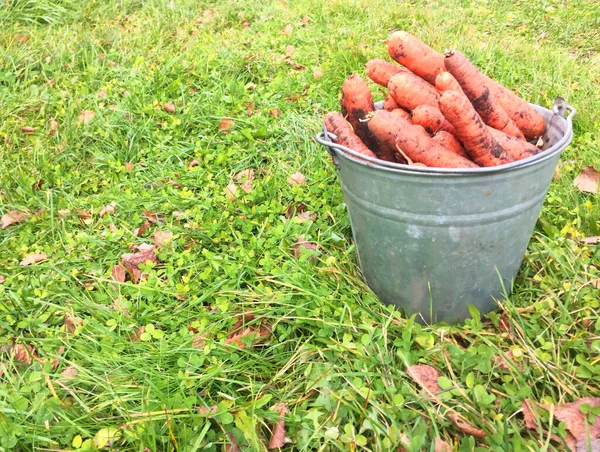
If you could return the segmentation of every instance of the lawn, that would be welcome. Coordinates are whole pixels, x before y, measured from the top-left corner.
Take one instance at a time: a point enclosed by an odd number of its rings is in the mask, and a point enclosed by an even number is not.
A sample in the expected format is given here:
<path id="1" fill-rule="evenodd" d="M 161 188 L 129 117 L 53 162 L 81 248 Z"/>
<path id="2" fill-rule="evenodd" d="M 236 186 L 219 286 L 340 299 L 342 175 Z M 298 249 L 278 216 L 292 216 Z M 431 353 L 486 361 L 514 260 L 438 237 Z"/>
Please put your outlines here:
<path id="1" fill-rule="evenodd" d="M 573 426 L 555 417 L 556 407 L 600 392 L 599 248 L 579 239 L 600 234 L 599 197 L 577 191 L 572 182 L 582 169 L 600 159 L 600 4 L 593 0 L 469 1 L 258 1 L 214 2 L 183 0 L 5 0 L 0 7 L 0 216 L 17 209 L 23 220 L 0 229 L 0 451 L 65 450 L 176 451 L 267 450 L 273 431 L 285 426 L 286 450 L 433 451 L 443 441 L 457 451 L 565 450 Z M 347 74 L 360 72 L 368 58 L 387 58 L 383 40 L 395 29 L 409 30 L 437 49 L 460 48 L 484 71 L 531 101 L 550 108 L 556 96 L 563 96 L 578 109 L 573 143 L 564 153 L 512 293 L 492 315 L 475 317 L 457 325 L 424 326 L 381 304 L 360 278 L 350 227 L 336 172 L 325 150 L 312 140 L 326 111 L 339 110 L 339 89 Z M 427 364 L 439 371 L 441 392 L 433 397 L 406 373 L 408 365 Z M 142 283 L 123 278 L 122 256 L 133 261 L 156 246 L 157 262 L 141 264 Z M 575 415 L 594 424 L 596 411 L 587 403 Z M 532 407 L 534 418 L 524 418 L 523 401 Z M 33 253 L 39 262 L 21 265 Z M 451 421 L 457 412 L 466 426 Z"/>

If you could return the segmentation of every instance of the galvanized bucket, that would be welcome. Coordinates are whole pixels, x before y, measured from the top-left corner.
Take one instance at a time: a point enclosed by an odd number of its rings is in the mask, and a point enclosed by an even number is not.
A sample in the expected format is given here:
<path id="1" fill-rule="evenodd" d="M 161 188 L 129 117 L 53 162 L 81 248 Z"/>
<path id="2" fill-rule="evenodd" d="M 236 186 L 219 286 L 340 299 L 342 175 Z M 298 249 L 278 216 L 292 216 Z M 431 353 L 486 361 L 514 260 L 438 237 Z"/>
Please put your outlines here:
<path id="1" fill-rule="evenodd" d="M 464 169 L 450 169 L 415 167 L 382 161 L 366 157 L 333 142 L 327 131 L 317 135 L 316 140 L 328 149 L 337 168 L 348 212 L 361 269 L 368 285 L 384 303 L 394 305 L 409 315 L 417 313 L 421 322 L 455 322 L 469 318 L 469 304 L 484 315 L 497 307 L 497 301 L 510 295 L 514 279 L 522 261 L 561 153 L 573 139 L 572 120 L 576 110 L 558 97 L 552 111 L 532 104 L 545 118 L 548 125 L 541 154 L 499 167 Z"/>

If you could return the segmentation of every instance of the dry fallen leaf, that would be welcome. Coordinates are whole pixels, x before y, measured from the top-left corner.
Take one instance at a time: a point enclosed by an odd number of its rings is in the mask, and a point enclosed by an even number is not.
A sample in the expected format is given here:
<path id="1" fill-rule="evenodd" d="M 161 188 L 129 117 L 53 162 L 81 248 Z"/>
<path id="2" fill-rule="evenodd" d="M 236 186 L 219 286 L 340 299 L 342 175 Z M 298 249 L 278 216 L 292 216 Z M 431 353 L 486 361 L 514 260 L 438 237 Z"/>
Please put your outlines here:
<path id="1" fill-rule="evenodd" d="M 572 451 L 577 452 L 600 452 L 600 439 L 594 439 L 596 440 L 591 440 L 588 445 L 588 441 L 581 441 L 576 443 L 575 445 L 569 444 L 568 439 L 567 441 Z"/>
<path id="2" fill-rule="evenodd" d="M 29 37 L 25 35 L 18 34 L 14 36 L 15 43 L 16 42 L 23 44 L 27 43 L 29 41 Z"/>
<path id="3" fill-rule="evenodd" d="M 206 342 L 207 336 L 203 333 L 199 333 L 194 336 L 192 340 L 192 347 L 200 349 L 204 349 Z"/>
<path id="4" fill-rule="evenodd" d="M 442 390 L 437 381 L 440 376 L 440 371 L 429 365 L 414 365 L 407 368 L 406 373 L 420 386 L 424 389 L 430 398 L 435 398 L 435 395 L 442 391 Z"/>
<path id="5" fill-rule="evenodd" d="M 110 308 L 114 309 L 114 310 L 122 312 L 125 316 L 129 317 L 130 315 L 129 311 L 128 310 L 125 305 L 120 298 L 115 298 L 110 306 Z"/>
<path id="6" fill-rule="evenodd" d="M 126 276 L 126 271 L 125 267 L 121 264 L 116 264 L 118 265 L 114 265 L 111 271 L 111 275 L 113 279 L 117 282 L 125 282 Z"/>
<path id="7" fill-rule="evenodd" d="M 522 411 L 526 427 L 530 429 L 537 430 L 538 428 L 538 424 L 535 416 L 532 410 L 531 406 L 531 402 L 528 398 L 522 401 Z"/>
<path id="8" fill-rule="evenodd" d="M 581 242 L 585 243 L 589 245 L 595 245 L 600 243 L 600 236 L 589 236 L 591 237 L 586 237 L 581 239 Z"/>
<path id="9" fill-rule="evenodd" d="M 322 68 L 318 67 L 314 69 L 313 76 L 316 79 L 318 79 L 322 78 L 323 74 Z"/>
<path id="10" fill-rule="evenodd" d="M 134 169 L 134 167 L 133 163 L 129 162 L 125 162 L 124 165 L 127 171 L 130 172 Z"/>
<path id="11" fill-rule="evenodd" d="M 279 108 L 274 108 L 269 111 L 269 115 L 275 118 L 279 118 L 281 116 L 281 112 Z"/>
<path id="12" fill-rule="evenodd" d="M 600 438 L 600 417 L 596 416 L 593 424 L 587 423 L 585 414 L 581 412 L 580 407 L 585 404 L 594 407 L 600 406 L 600 397 L 584 397 L 574 402 L 563 405 L 553 406 L 554 416 L 560 421 L 565 423 L 567 429 L 577 441 L 582 441 L 586 439 L 588 431 L 590 439 L 596 439 Z M 540 405 L 545 409 L 550 410 L 550 406 Z"/>
<path id="13" fill-rule="evenodd" d="M 316 244 L 307 241 L 302 237 L 298 237 L 297 241 L 293 246 L 293 253 L 294 257 L 298 258 L 302 255 L 303 251 L 316 251 L 318 248 Z"/>
<path id="14" fill-rule="evenodd" d="M 221 133 L 229 133 L 228 129 L 232 128 L 235 124 L 236 123 L 232 120 L 227 118 L 225 118 L 220 121 L 218 128 Z"/>
<path id="15" fill-rule="evenodd" d="M 50 136 L 54 136 L 56 134 L 58 127 L 58 123 L 55 119 L 51 118 L 50 121 L 50 127 L 49 134 Z"/>
<path id="16" fill-rule="evenodd" d="M 61 209 L 59 210 L 58 211 L 58 215 L 62 217 L 70 214 L 70 209 Z"/>
<path id="17" fill-rule="evenodd" d="M 482 430 L 477 428 L 470 424 L 458 413 L 454 411 L 448 414 L 448 418 L 455 424 L 458 429 L 467 434 L 473 436 L 477 438 L 484 438 L 487 436 L 486 432 Z"/>
<path id="18" fill-rule="evenodd" d="M 136 247 L 138 252 L 134 253 L 126 253 L 121 256 L 121 261 L 131 275 L 133 283 L 137 283 L 147 275 L 142 274 L 139 265 L 149 262 L 158 263 L 158 259 L 155 253 L 155 245 L 143 244 Z"/>
<path id="19" fill-rule="evenodd" d="M 22 127 L 21 128 L 21 132 L 25 134 L 31 134 L 35 133 L 35 129 L 32 127 L 28 126 L 24 126 Z"/>
<path id="20" fill-rule="evenodd" d="M 436 437 L 434 440 L 434 452 L 452 452 L 452 449 L 450 445 L 446 442 Z"/>
<path id="21" fill-rule="evenodd" d="M 254 337 L 252 345 L 254 346 L 259 344 L 267 339 L 271 335 L 271 331 L 264 321 L 262 322 L 256 322 L 250 326 L 245 326 L 254 320 L 256 318 L 251 314 L 247 314 L 238 317 L 238 319 L 233 327 L 229 331 L 225 344 L 229 344 L 236 343 L 240 349 L 243 349 L 247 346 L 242 341 L 242 339 L 252 334 Z"/>
<path id="22" fill-rule="evenodd" d="M 75 378 L 78 374 L 78 370 L 76 366 L 74 365 L 69 365 L 68 367 L 63 370 L 60 374 L 60 375 L 66 379 L 71 379 Z"/>
<path id="23" fill-rule="evenodd" d="M 116 205 L 113 201 L 113 203 L 104 206 L 102 210 L 99 212 L 99 216 L 102 217 L 108 213 L 113 213 L 115 210 L 115 205 Z"/>
<path id="24" fill-rule="evenodd" d="M 147 218 L 142 225 L 133 232 L 135 236 L 140 237 L 142 237 L 146 231 L 148 231 L 150 228 L 150 224 Z"/>
<path id="25" fill-rule="evenodd" d="M 22 266 L 26 266 L 43 261 L 47 259 L 47 255 L 43 252 L 41 253 L 35 253 L 27 255 L 21 262 L 20 265 Z"/>
<path id="26" fill-rule="evenodd" d="M 295 47 L 292 45 L 287 45 L 285 51 L 285 55 L 289 57 L 293 56 L 292 55 L 295 51 Z"/>
<path id="27" fill-rule="evenodd" d="M 153 242 L 159 249 L 161 246 L 165 246 L 167 245 L 171 242 L 173 237 L 173 233 L 168 231 L 155 231 L 153 237 Z"/>
<path id="28" fill-rule="evenodd" d="M 232 201 L 236 198 L 237 191 L 237 187 L 233 181 L 230 181 L 225 190 L 225 193 L 227 200 Z"/>
<path id="29" fill-rule="evenodd" d="M 66 349 L 64 346 L 61 346 L 58 350 L 56 354 L 56 357 L 53 358 L 52 363 L 52 369 L 54 370 L 58 367 L 60 363 L 60 359 L 58 358 L 62 357 L 62 356 Z"/>
<path id="30" fill-rule="evenodd" d="M 195 159 L 193 160 L 188 164 L 188 168 L 192 168 L 197 166 L 199 165 L 199 161 Z"/>
<path id="31" fill-rule="evenodd" d="M 166 112 L 171 113 L 175 113 L 176 109 L 176 108 L 174 104 L 169 102 L 165 102 L 163 105 L 163 108 Z"/>
<path id="32" fill-rule="evenodd" d="M 227 436 L 229 440 L 229 442 L 226 446 L 225 448 L 225 452 L 241 452 L 241 450 L 233 433 L 229 432 L 227 432 Z"/>
<path id="33" fill-rule="evenodd" d="M 0 275 L 0 284 L 2 284 L 6 281 L 6 277 L 2 275 Z"/>
<path id="34" fill-rule="evenodd" d="M 157 224 L 165 222 L 164 221 L 165 215 L 161 213 L 148 210 L 144 210 L 144 215 L 149 222 L 153 224 Z"/>
<path id="35" fill-rule="evenodd" d="M 212 11 L 213 10 L 208 9 L 203 12 L 203 17 L 202 22 L 212 22 L 214 19 L 214 15 Z"/>
<path id="36" fill-rule="evenodd" d="M 235 175 L 235 179 L 239 182 L 241 182 L 245 180 L 250 180 L 251 182 L 254 178 L 254 171 L 252 168 L 248 168 L 241 171 Z"/>
<path id="37" fill-rule="evenodd" d="M 283 59 L 295 70 L 305 70 L 306 68 L 305 66 L 300 64 L 295 61 L 290 57 L 287 56 Z"/>
<path id="38" fill-rule="evenodd" d="M 305 16 L 301 19 L 300 24 L 302 26 L 308 24 L 310 20 L 308 16 Z"/>
<path id="39" fill-rule="evenodd" d="M 586 192 L 595 194 L 598 192 L 599 182 L 600 176 L 597 170 L 592 166 L 588 166 L 582 170 L 580 174 L 575 178 L 574 182 L 574 186 L 581 192 Z"/>
<path id="40" fill-rule="evenodd" d="M 167 183 L 175 188 L 181 188 L 182 186 L 182 185 L 175 181 L 171 179 L 170 178 L 167 182 Z"/>
<path id="41" fill-rule="evenodd" d="M 78 121 L 81 123 L 86 124 L 90 122 L 94 117 L 95 116 L 95 112 L 91 110 L 83 110 L 78 116 Z"/>
<path id="42" fill-rule="evenodd" d="M 83 320 L 79 317 L 74 316 L 68 312 L 65 312 L 64 326 L 66 331 L 70 333 L 73 333 L 77 328 L 79 326 L 83 324 Z"/>
<path id="43" fill-rule="evenodd" d="M 86 226 L 90 225 L 93 221 L 92 216 L 90 212 L 85 210 L 77 210 L 80 222 L 83 226 Z"/>
<path id="44" fill-rule="evenodd" d="M 241 187 L 244 192 L 246 193 L 250 193 L 252 190 L 253 189 L 252 184 L 252 180 L 245 180 Z"/>
<path id="45" fill-rule="evenodd" d="M 287 411 L 286 405 L 282 403 L 277 403 L 271 408 L 279 412 L 279 417 L 274 427 L 271 438 L 269 442 L 268 448 L 269 450 L 281 448 L 285 445 L 285 438 L 286 434 L 285 423 L 284 417 Z"/>
<path id="46" fill-rule="evenodd" d="M 305 176 L 299 171 L 289 176 L 288 180 L 288 184 L 301 186 L 306 185 L 306 181 Z"/>
<path id="47" fill-rule="evenodd" d="M 26 363 L 27 364 L 32 364 L 33 360 L 37 358 L 36 351 L 32 346 L 20 344 L 15 344 L 12 348 L 12 353 L 14 360 Z"/>
<path id="48" fill-rule="evenodd" d="M 288 23 L 284 28 L 283 30 L 283 34 L 286 36 L 288 36 L 292 33 L 293 27 L 292 25 Z"/>
<path id="49" fill-rule="evenodd" d="M 314 214 L 309 211 L 304 211 L 296 216 L 295 218 L 298 223 L 302 223 L 310 221 L 312 221 L 317 218 L 317 214 Z"/>
<path id="50" fill-rule="evenodd" d="M 217 412 L 218 407 L 217 405 L 213 405 L 209 407 L 202 406 L 197 408 L 198 413 L 202 415 L 216 414 Z"/>
<path id="51" fill-rule="evenodd" d="M 142 325 L 131 335 L 130 340 L 134 342 L 140 342 L 141 340 L 141 336 L 145 331 L 145 327 L 146 326 Z"/>
<path id="52" fill-rule="evenodd" d="M 255 102 L 251 102 L 247 104 L 246 113 L 247 111 L 247 116 L 250 117 L 253 115 L 256 106 Z"/>
<path id="53" fill-rule="evenodd" d="M 16 210 L 12 210 L 1 217 L 0 221 L 2 230 L 9 226 L 15 224 L 19 223 L 23 221 L 27 218 L 27 213 Z"/>

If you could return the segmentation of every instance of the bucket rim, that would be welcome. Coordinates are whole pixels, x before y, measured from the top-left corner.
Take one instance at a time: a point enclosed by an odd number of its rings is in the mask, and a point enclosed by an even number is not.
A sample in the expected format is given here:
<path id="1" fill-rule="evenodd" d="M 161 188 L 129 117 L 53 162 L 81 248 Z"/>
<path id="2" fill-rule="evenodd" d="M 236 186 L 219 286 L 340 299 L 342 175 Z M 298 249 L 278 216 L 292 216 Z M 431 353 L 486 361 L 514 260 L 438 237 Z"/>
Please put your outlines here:
<path id="1" fill-rule="evenodd" d="M 339 144 L 334 143 L 332 137 L 336 136 L 328 132 L 323 127 L 323 132 L 316 135 L 315 140 L 327 148 L 339 170 L 339 164 L 337 160 L 340 156 L 357 164 L 386 171 L 416 175 L 430 176 L 435 175 L 460 176 L 473 176 L 497 174 L 540 164 L 562 152 L 572 140 L 573 136 L 572 118 L 576 113 L 576 109 L 567 103 L 564 99 L 559 97 L 555 102 L 553 111 L 535 104 L 529 104 L 537 110 L 552 114 L 552 119 L 559 118 L 566 123 L 566 129 L 562 138 L 552 146 L 536 155 L 503 165 L 490 167 L 468 168 L 441 168 L 414 166 L 389 162 L 366 156 Z M 564 116 L 566 110 L 570 110 L 568 116 Z"/>

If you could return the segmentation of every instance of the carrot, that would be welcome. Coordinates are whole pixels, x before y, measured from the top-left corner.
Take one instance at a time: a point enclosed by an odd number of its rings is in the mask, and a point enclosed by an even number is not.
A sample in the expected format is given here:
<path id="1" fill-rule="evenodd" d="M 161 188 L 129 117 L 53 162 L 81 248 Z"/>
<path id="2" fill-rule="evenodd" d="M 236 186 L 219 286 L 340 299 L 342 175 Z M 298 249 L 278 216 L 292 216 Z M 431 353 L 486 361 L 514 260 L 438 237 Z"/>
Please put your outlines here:
<path id="1" fill-rule="evenodd" d="M 417 124 L 423 126 L 428 133 L 432 135 L 441 130 L 443 130 L 455 134 L 456 132 L 455 128 L 451 125 L 438 108 L 430 105 L 420 105 L 412 111 L 412 120 L 413 124 Z"/>
<path id="2" fill-rule="evenodd" d="M 492 95 L 484 77 L 465 55 L 458 51 L 452 50 L 446 50 L 445 67 L 454 77 L 458 82 L 478 113 L 486 124 L 501 131 L 518 138 L 524 139 L 523 134 L 510 117 Z"/>
<path id="3" fill-rule="evenodd" d="M 375 109 L 372 96 L 368 86 L 364 80 L 356 74 L 351 74 L 344 82 L 342 88 L 341 109 L 344 116 L 353 127 L 354 131 L 367 147 L 374 150 L 377 144 L 369 132 L 368 126 L 365 121 L 367 115 Z"/>
<path id="4" fill-rule="evenodd" d="M 463 157 L 468 159 L 470 158 L 468 154 L 458 139 L 452 134 L 448 132 L 442 130 L 433 135 L 433 140 L 443 145 L 448 149 L 457 154 Z"/>
<path id="5" fill-rule="evenodd" d="M 446 92 L 444 91 L 452 90 L 457 91 L 461 93 L 464 93 L 460 85 L 451 73 L 446 71 L 442 71 L 436 76 L 435 83 L 436 88 L 441 92 Z"/>
<path id="6" fill-rule="evenodd" d="M 523 159 L 538 154 L 542 150 L 526 141 L 516 138 L 490 127 L 489 130 L 496 141 L 516 160 Z"/>
<path id="7" fill-rule="evenodd" d="M 368 157 L 377 158 L 377 157 L 360 139 L 354 132 L 350 123 L 346 121 L 342 115 L 336 112 L 331 112 L 326 115 L 324 121 L 327 131 L 335 135 L 335 142 Z"/>
<path id="8" fill-rule="evenodd" d="M 392 97 L 388 95 L 384 98 L 383 105 L 383 109 L 390 112 L 398 108 L 400 108 L 399 107 Z"/>
<path id="9" fill-rule="evenodd" d="M 391 111 L 391 112 L 394 116 L 399 117 L 406 120 L 410 123 L 412 123 L 411 114 L 401 108 L 397 108 Z"/>
<path id="10" fill-rule="evenodd" d="M 408 72 L 397 74 L 391 78 L 388 84 L 389 93 L 399 106 L 412 111 L 417 107 L 421 105 L 427 105 L 438 106 L 439 94 L 433 86 L 417 76 Z"/>
<path id="11" fill-rule="evenodd" d="M 437 75 L 444 67 L 444 59 L 443 55 L 429 47 L 413 35 L 403 31 L 399 31 L 391 34 L 387 40 L 388 50 L 390 57 L 407 68 L 416 75 L 421 77 L 431 84 L 435 84 L 435 79 Z"/>
<path id="12" fill-rule="evenodd" d="M 546 126 L 545 118 L 535 110 L 532 106 L 502 85 L 489 77 L 484 76 L 486 83 L 497 102 L 501 105 L 518 128 L 520 129 L 527 139 L 536 140 L 544 133 Z"/>
<path id="13" fill-rule="evenodd" d="M 463 144 L 466 150 L 475 162 L 481 166 L 494 166 L 512 162 L 513 158 L 495 140 L 488 129 L 467 98 L 463 95 L 455 91 L 450 90 L 445 92 L 440 99 L 440 108 L 443 114 L 455 128 L 457 133 L 457 137 Z"/>
<path id="14" fill-rule="evenodd" d="M 368 122 L 369 129 L 382 145 L 392 148 L 397 147 L 413 161 L 432 167 L 445 168 L 477 167 L 477 165 L 469 160 L 459 156 L 433 140 L 422 127 L 413 125 L 401 118 L 395 116 L 384 110 L 377 110 Z"/>
<path id="15" fill-rule="evenodd" d="M 405 68 L 381 59 L 372 59 L 365 64 L 367 76 L 376 83 L 385 87 L 387 86 L 391 77 L 401 72 L 409 72 Z"/>

